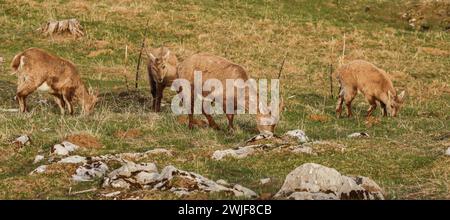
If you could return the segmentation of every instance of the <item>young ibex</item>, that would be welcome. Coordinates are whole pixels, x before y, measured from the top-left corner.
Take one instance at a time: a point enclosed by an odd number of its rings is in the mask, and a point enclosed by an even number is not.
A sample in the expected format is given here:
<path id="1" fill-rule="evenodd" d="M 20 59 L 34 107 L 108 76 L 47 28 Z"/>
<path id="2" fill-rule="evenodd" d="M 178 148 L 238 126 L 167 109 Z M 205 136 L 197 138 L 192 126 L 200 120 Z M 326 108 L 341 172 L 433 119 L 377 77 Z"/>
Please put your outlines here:
<path id="1" fill-rule="evenodd" d="M 340 117 L 342 112 L 342 105 L 344 101 L 347 107 L 348 117 L 352 117 L 351 104 L 358 91 L 362 92 L 370 105 L 367 116 L 370 116 L 377 106 L 377 101 L 379 102 L 383 110 L 383 115 L 387 116 L 388 111 L 390 115 L 395 117 L 397 115 L 404 100 L 405 92 L 403 91 L 398 95 L 389 77 L 385 72 L 369 62 L 361 60 L 355 60 L 339 68 L 336 72 L 336 77 L 340 85 L 340 91 L 336 111 L 338 117 Z"/>
<path id="2" fill-rule="evenodd" d="M 153 107 L 154 111 L 159 112 L 161 107 L 161 102 L 163 95 L 164 88 L 170 86 L 173 81 L 176 77 L 176 70 L 178 62 L 177 57 L 171 53 L 169 49 L 165 47 L 158 47 L 150 50 L 149 54 L 149 59 L 147 67 L 152 96 L 153 98 Z"/>
<path id="3" fill-rule="evenodd" d="M 238 102 L 236 93 L 234 93 L 234 97 L 227 98 L 224 94 L 228 94 L 225 87 L 227 79 L 242 79 L 245 83 L 249 78 L 243 67 L 224 58 L 206 53 L 201 53 L 190 56 L 178 65 L 177 75 L 179 79 L 185 79 L 189 81 L 191 85 L 194 89 L 194 72 L 199 70 L 202 74 L 202 83 L 209 79 L 218 79 L 224 86 L 222 93 L 223 101 L 223 111 L 226 112 L 226 102 L 232 100 L 234 103 L 234 114 L 226 114 L 228 121 L 228 128 L 232 130 L 234 129 L 233 121 L 234 115 L 238 107 Z M 278 113 L 275 118 L 270 109 L 266 109 L 265 114 L 261 113 L 259 102 L 257 99 L 258 103 L 256 118 L 257 130 L 262 133 L 265 132 L 269 132 L 273 133 L 278 120 Z M 209 126 L 218 130 L 219 126 L 215 122 L 212 116 L 208 114 L 203 109 L 202 113 L 207 118 Z M 191 110 L 191 114 L 188 115 L 189 121 L 189 128 L 193 127 L 195 123 L 193 116 L 194 106 L 192 102 Z M 250 99 L 247 90 L 245 93 L 245 100 L 247 103 Z M 194 90 L 193 88 L 191 91 L 191 101 L 194 102 Z M 203 92 L 202 96 L 205 97 L 211 92 Z M 248 104 L 244 106 L 248 109 Z M 281 102 L 279 106 L 283 106 Z M 281 110 L 282 107 L 278 108 Z"/>
<path id="4" fill-rule="evenodd" d="M 74 64 L 69 61 L 50 54 L 41 49 L 33 48 L 29 48 L 15 56 L 12 61 L 11 66 L 18 76 L 18 84 L 16 96 L 20 108 L 20 112 L 27 112 L 26 99 L 27 96 L 36 90 L 46 91 L 55 97 L 56 102 L 60 108 L 61 114 L 65 114 L 65 105 L 67 107 L 69 114 L 73 114 L 73 109 L 72 102 L 74 98 L 78 100 L 82 108 L 83 113 L 87 114 L 91 113 L 97 101 L 97 94 L 92 94 L 88 92 L 82 81 Z"/>

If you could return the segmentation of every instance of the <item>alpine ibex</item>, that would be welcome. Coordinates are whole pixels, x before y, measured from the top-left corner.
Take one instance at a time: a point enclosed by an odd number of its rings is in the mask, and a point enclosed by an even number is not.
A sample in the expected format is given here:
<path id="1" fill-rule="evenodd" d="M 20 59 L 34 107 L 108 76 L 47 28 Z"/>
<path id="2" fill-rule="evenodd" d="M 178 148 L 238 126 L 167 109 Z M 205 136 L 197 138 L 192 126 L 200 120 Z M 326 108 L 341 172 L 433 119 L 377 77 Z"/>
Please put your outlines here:
<path id="1" fill-rule="evenodd" d="M 405 91 L 403 91 L 399 94 L 397 94 L 392 82 L 386 72 L 378 68 L 374 65 L 366 61 L 360 60 L 355 60 L 339 68 L 336 72 L 336 77 L 340 85 L 340 91 L 336 111 L 338 117 L 340 117 L 342 112 L 342 107 L 344 100 L 347 107 L 348 117 L 352 117 L 351 104 L 357 93 L 359 91 L 363 93 L 370 106 L 368 110 L 367 116 L 370 116 L 377 106 L 377 101 L 379 102 L 383 110 L 383 115 L 387 116 L 388 111 L 394 117 L 397 115 L 404 100 Z"/>
<path id="2" fill-rule="evenodd" d="M 65 107 L 67 107 L 69 114 L 73 114 L 73 108 L 72 101 L 77 98 L 84 114 L 88 114 L 92 112 L 98 99 L 96 93 L 95 95 L 88 91 L 82 81 L 74 64 L 69 61 L 50 54 L 43 50 L 36 48 L 29 48 L 15 56 L 12 61 L 11 66 L 18 76 L 18 84 L 16 96 L 20 108 L 20 112 L 27 112 L 26 97 L 36 90 L 46 91 L 55 97 L 56 102 L 60 108 L 61 114 L 65 114 Z"/>

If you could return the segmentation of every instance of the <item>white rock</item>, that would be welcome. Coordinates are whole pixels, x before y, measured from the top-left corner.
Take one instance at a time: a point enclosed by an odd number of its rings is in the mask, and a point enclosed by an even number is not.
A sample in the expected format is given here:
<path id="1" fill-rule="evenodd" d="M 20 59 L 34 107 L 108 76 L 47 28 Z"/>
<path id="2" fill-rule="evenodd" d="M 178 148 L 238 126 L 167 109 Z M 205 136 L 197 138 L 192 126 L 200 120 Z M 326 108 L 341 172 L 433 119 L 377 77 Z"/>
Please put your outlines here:
<path id="1" fill-rule="evenodd" d="M 140 185 L 145 185 L 153 183 L 157 181 L 159 177 L 159 174 L 155 172 L 151 172 L 151 173 L 144 171 L 142 171 L 135 176 L 137 183 L 142 184 Z"/>
<path id="2" fill-rule="evenodd" d="M 26 145 L 30 143 L 30 137 L 27 135 L 21 135 L 20 137 L 16 138 L 14 142 L 12 142 L 20 145 Z"/>
<path id="3" fill-rule="evenodd" d="M 263 132 L 265 133 L 261 133 L 257 135 L 246 141 L 246 143 L 253 142 L 258 140 L 267 139 L 271 139 L 273 137 L 273 133 L 269 132 Z"/>
<path id="4" fill-rule="evenodd" d="M 147 163 L 137 164 L 133 162 L 129 161 L 127 161 L 124 165 L 108 174 L 108 178 L 109 177 L 114 180 L 118 178 L 119 177 L 131 177 L 133 173 L 140 171 L 145 171 L 149 173 L 157 173 L 158 171 L 156 165 L 153 163 Z"/>
<path id="5" fill-rule="evenodd" d="M 237 191 L 235 191 L 235 196 L 242 196 L 246 198 L 253 198 L 258 196 L 255 192 L 249 189 L 238 184 L 237 184 L 233 186 L 233 189 Z"/>
<path id="6" fill-rule="evenodd" d="M 122 179 L 119 179 L 112 181 L 110 185 L 112 185 L 110 186 L 114 188 L 118 188 L 129 189 L 130 188 L 130 184 L 124 180 Z"/>
<path id="7" fill-rule="evenodd" d="M 335 195 L 331 193 L 327 194 L 328 193 L 319 193 L 299 192 L 294 192 L 287 197 L 288 199 L 301 200 L 338 200 L 338 197 Z"/>
<path id="8" fill-rule="evenodd" d="M 312 154 L 314 154 L 312 148 L 308 146 L 304 146 L 300 145 L 301 146 L 295 146 L 291 148 L 293 150 L 290 152 L 297 153 Z"/>
<path id="9" fill-rule="evenodd" d="M 61 144 L 67 151 L 72 152 L 78 149 L 80 147 L 76 145 L 67 141 L 63 141 Z"/>
<path id="10" fill-rule="evenodd" d="M 44 159 L 46 158 L 42 155 L 36 155 L 35 160 L 34 158 L 33 164 L 34 164 L 38 163 Z"/>
<path id="11" fill-rule="evenodd" d="M 347 136 L 349 138 L 366 138 L 370 137 L 369 134 L 368 134 L 364 132 L 356 132 L 354 133 L 353 133 Z"/>
<path id="12" fill-rule="evenodd" d="M 292 130 L 287 132 L 286 135 L 297 138 L 300 143 L 304 143 L 309 141 L 309 138 L 307 137 L 305 132 L 301 130 L 297 130 L 299 129 L 295 130 Z"/>
<path id="13" fill-rule="evenodd" d="M 244 158 L 254 153 L 255 151 L 256 150 L 252 147 L 247 146 L 245 147 L 241 147 L 237 149 L 233 149 L 219 150 L 215 151 L 212 156 L 212 159 L 217 160 L 221 160 L 227 156 L 239 159 Z"/>
<path id="14" fill-rule="evenodd" d="M 447 156 L 450 156 L 450 146 L 445 152 L 446 157 Z"/>
<path id="15" fill-rule="evenodd" d="M 78 167 L 74 175 L 72 175 L 72 179 L 75 181 L 90 181 L 94 179 L 95 178 L 103 177 L 108 170 L 109 169 L 107 165 L 104 162 L 100 161 L 95 161 L 91 163 L 87 163 L 83 165 Z"/>
<path id="16" fill-rule="evenodd" d="M 268 184 L 271 180 L 270 178 L 269 178 L 262 178 L 264 179 L 260 179 L 261 186 L 262 185 Z"/>
<path id="17" fill-rule="evenodd" d="M 102 194 L 102 196 L 107 197 L 113 197 L 118 195 L 121 194 L 121 191 L 117 191 L 109 193 L 105 194 Z"/>
<path id="18" fill-rule="evenodd" d="M 64 163 L 73 164 L 82 163 L 86 163 L 87 161 L 86 157 L 81 156 L 77 155 L 73 155 L 75 156 L 71 156 L 64 158 L 57 162 L 58 163 Z"/>
<path id="19" fill-rule="evenodd" d="M 65 156 L 69 154 L 69 152 L 64 146 L 60 144 L 57 144 L 53 146 L 52 150 L 52 154 L 58 155 L 61 156 Z"/>
<path id="20" fill-rule="evenodd" d="M 288 174 L 283 185 L 275 197 L 282 198 L 305 199 L 336 199 L 362 199 L 370 200 L 377 199 L 384 199 L 383 193 L 380 187 L 373 181 L 366 177 L 350 177 L 344 176 L 334 169 L 317 164 L 311 163 L 306 163 L 299 167 L 298 167 Z"/>
<path id="21" fill-rule="evenodd" d="M 146 155 L 150 155 L 165 154 L 168 156 L 173 156 L 171 151 L 166 149 L 160 148 L 154 148 L 156 149 L 149 150 L 143 153 Z"/>
<path id="22" fill-rule="evenodd" d="M 44 173 L 46 170 L 47 169 L 47 165 L 42 165 L 38 167 L 30 173 L 30 175 Z"/>

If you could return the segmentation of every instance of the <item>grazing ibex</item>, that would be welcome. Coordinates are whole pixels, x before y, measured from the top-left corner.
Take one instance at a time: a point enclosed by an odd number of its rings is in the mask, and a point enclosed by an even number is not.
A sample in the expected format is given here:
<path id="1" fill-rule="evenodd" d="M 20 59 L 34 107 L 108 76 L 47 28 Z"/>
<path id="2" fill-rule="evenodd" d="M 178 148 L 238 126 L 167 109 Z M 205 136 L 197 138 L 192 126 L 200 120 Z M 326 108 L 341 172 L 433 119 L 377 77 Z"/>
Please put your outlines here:
<path id="1" fill-rule="evenodd" d="M 177 75 L 179 79 L 185 79 L 190 82 L 192 88 L 194 88 L 194 80 L 195 76 L 194 72 L 201 72 L 202 82 L 203 83 L 209 79 L 217 79 L 224 85 L 226 85 L 226 80 L 229 79 L 235 80 L 240 79 L 246 82 L 249 78 L 244 68 L 237 64 L 233 63 L 222 57 L 206 53 L 200 53 L 190 56 L 178 65 Z M 269 132 L 273 133 L 278 120 L 278 112 L 272 115 L 271 109 L 265 109 L 265 113 L 262 113 L 259 100 L 257 100 L 256 122 L 258 132 Z M 223 110 L 226 114 L 228 121 L 228 129 L 234 130 L 233 119 L 238 107 L 238 100 L 236 93 L 231 97 L 226 98 L 228 94 L 224 86 L 222 91 L 218 91 L 222 94 L 223 100 Z M 219 130 L 219 126 L 215 122 L 212 116 L 209 114 L 202 108 L 202 112 L 207 119 L 210 127 Z M 193 116 L 194 106 L 192 103 L 190 115 L 188 115 L 189 119 L 189 128 L 193 127 L 195 123 Z M 232 113 L 226 112 L 226 105 L 227 101 L 230 102 L 234 102 L 234 112 Z M 249 102 L 250 98 L 247 90 L 245 93 L 245 102 Z M 194 102 L 194 89 L 190 90 L 191 97 L 191 101 Z M 212 93 L 203 91 L 201 95 L 205 97 Z M 247 111 L 250 104 L 245 105 Z M 249 85 L 248 87 L 249 91 L 251 88 Z"/>
<path id="2" fill-rule="evenodd" d="M 170 86 L 173 81 L 176 77 L 176 70 L 178 62 L 177 57 L 171 53 L 169 49 L 165 47 L 158 47 L 150 50 L 149 54 L 149 61 L 147 67 L 152 96 L 153 98 L 153 107 L 154 111 L 159 112 L 161 106 L 161 102 L 163 95 L 164 88 Z"/>
<path id="3" fill-rule="evenodd" d="M 377 101 L 379 102 L 383 110 L 383 115 L 387 116 L 388 111 L 394 117 L 397 115 L 404 100 L 405 91 L 401 92 L 398 96 L 392 82 L 386 72 L 378 68 L 374 65 L 366 61 L 360 60 L 355 60 L 339 68 L 336 72 L 336 77 L 340 85 L 340 91 L 336 111 L 338 117 L 340 117 L 342 112 L 342 105 L 344 101 L 347 107 L 348 117 L 352 117 L 351 104 L 358 91 L 362 92 L 370 105 L 367 116 L 370 116 L 377 106 Z"/>
<path id="4" fill-rule="evenodd" d="M 92 94 L 86 89 L 74 64 L 67 60 L 58 57 L 48 53 L 43 50 L 35 48 L 29 48 L 15 56 L 12 61 L 11 66 L 18 76 L 18 84 L 16 96 L 21 112 L 27 111 L 26 100 L 27 96 L 36 90 L 46 91 L 55 97 L 56 102 L 60 108 L 61 114 L 65 114 L 65 105 L 67 107 L 69 114 L 73 114 L 73 108 L 72 103 L 73 99 L 77 99 L 82 107 L 83 114 L 87 114 L 91 113 L 97 101 L 97 94 Z"/>

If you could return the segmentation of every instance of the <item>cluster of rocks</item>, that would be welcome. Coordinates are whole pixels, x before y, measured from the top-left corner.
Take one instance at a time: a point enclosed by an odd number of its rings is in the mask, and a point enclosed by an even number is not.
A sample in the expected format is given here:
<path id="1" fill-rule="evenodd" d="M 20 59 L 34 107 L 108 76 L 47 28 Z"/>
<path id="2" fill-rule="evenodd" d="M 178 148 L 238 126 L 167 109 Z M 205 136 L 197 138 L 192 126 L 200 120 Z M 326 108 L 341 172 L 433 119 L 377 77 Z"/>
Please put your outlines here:
<path id="1" fill-rule="evenodd" d="M 283 149 L 293 153 L 309 154 L 314 155 L 323 150 L 320 150 L 326 147 L 336 149 L 341 152 L 345 151 L 345 146 L 341 144 L 336 143 L 327 141 L 311 141 L 304 131 L 300 130 L 293 130 L 288 132 L 281 137 L 275 137 L 274 135 L 266 134 L 260 134 L 246 141 L 246 144 L 251 144 L 244 146 L 240 146 L 233 148 L 222 150 L 218 150 L 213 153 L 211 157 L 214 160 L 222 160 L 227 157 L 239 159 L 245 158 L 258 152 L 268 151 L 276 149 L 281 150 Z M 352 138 L 359 137 L 368 137 L 370 136 L 366 133 L 359 132 L 348 136 Z M 268 143 L 252 144 L 255 142 L 260 142 L 264 140 L 268 140 L 276 142 L 274 143 Z"/>
<path id="2" fill-rule="evenodd" d="M 307 200 L 338 200 L 342 199 L 375 200 L 383 200 L 384 198 L 382 189 L 373 181 L 367 177 L 357 176 L 345 176 L 339 173 L 337 170 L 313 163 L 306 163 L 290 172 L 287 176 L 282 187 L 275 196 L 275 198 L 284 199 Z"/>
<path id="3" fill-rule="evenodd" d="M 159 174 L 155 164 L 149 163 L 138 164 L 131 162 L 127 162 L 117 169 L 109 173 L 104 179 L 102 186 L 105 188 L 110 187 L 114 188 L 127 189 L 135 188 L 142 189 L 149 189 L 165 191 L 169 191 L 181 196 L 189 194 L 193 192 L 204 192 L 208 193 L 213 192 L 226 192 L 231 193 L 235 196 L 240 197 L 250 198 L 258 196 L 255 192 L 238 184 L 228 184 L 225 180 L 220 180 L 216 182 L 195 173 L 181 170 L 176 168 L 173 166 L 166 166 Z"/>

